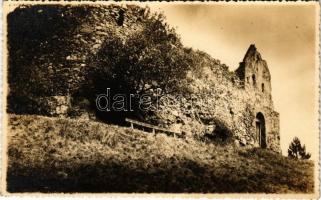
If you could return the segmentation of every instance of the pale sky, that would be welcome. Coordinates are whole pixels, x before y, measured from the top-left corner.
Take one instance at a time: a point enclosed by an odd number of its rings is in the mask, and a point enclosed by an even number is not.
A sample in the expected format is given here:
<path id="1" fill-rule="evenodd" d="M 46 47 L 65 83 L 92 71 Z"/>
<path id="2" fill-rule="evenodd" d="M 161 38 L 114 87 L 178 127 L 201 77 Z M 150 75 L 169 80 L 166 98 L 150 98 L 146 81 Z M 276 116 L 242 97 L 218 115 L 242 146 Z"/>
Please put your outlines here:
<path id="1" fill-rule="evenodd" d="M 314 3 L 290 5 L 260 4 L 252 5 L 244 4 L 240 5 L 212 4 L 205 5 L 193 4 L 155 4 L 149 5 L 152 10 L 163 11 L 171 27 L 176 27 L 184 45 L 205 51 L 213 57 L 228 65 L 231 70 L 235 70 L 243 58 L 249 45 L 254 43 L 262 56 L 267 62 L 272 76 L 272 92 L 275 110 L 280 113 L 280 132 L 282 153 L 287 156 L 287 147 L 296 135 L 312 154 L 312 159 L 316 159 L 318 155 L 318 114 L 317 77 L 318 53 L 316 43 L 317 36 L 316 32 L 317 28 L 318 2 Z"/>

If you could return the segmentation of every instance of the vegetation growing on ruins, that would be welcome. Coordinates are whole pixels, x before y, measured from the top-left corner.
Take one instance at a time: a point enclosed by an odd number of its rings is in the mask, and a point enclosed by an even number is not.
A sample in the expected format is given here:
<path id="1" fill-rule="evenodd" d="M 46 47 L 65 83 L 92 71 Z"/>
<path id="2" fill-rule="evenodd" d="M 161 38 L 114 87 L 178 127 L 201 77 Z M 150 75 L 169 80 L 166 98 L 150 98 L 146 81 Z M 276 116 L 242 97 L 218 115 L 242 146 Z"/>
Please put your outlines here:
<path id="1" fill-rule="evenodd" d="M 51 105 L 51 99 L 45 99 L 54 96 L 62 96 L 71 97 L 68 112 L 62 115 L 76 116 L 79 109 L 83 112 L 97 112 L 95 102 L 97 95 L 105 93 L 108 87 L 113 93 L 138 94 L 154 94 L 157 88 L 160 95 L 169 94 L 177 94 L 196 93 L 189 86 L 193 77 L 188 76 L 188 72 L 199 78 L 202 76 L 204 66 L 210 66 L 215 73 L 223 72 L 228 75 L 228 68 L 205 53 L 184 47 L 174 29 L 169 27 L 163 14 L 151 12 L 148 7 L 144 8 L 132 5 L 125 8 L 115 5 L 109 5 L 107 10 L 104 6 L 49 6 L 39 5 L 35 6 L 21 6 L 8 15 L 9 79 L 10 92 L 8 98 L 8 111 L 12 113 L 49 115 L 56 116 L 60 114 L 55 111 L 50 111 L 51 107 L 42 102 L 48 101 Z M 134 99 L 133 105 L 135 111 L 140 112 L 136 107 L 139 100 Z M 145 113 L 134 113 L 132 117 L 136 118 Z M 96 113 L 98 117 L 105 118 L 105 113 Z M 79 105 L 87 100 L 87 106 Z M 128 113 L 119 114 L 119 118 Z"/>

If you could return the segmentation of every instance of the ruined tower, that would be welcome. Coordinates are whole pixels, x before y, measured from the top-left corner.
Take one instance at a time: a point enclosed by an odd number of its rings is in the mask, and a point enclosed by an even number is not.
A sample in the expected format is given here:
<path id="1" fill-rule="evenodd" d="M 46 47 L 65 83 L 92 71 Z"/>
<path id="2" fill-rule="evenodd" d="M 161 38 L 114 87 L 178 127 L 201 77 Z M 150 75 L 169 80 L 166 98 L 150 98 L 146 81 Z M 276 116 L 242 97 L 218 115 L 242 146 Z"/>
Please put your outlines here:
<path id="1" fill-rule="evenodd" d="M 252 44 L 247 51 L 243 60 L 244 61 L 240 63 L 240 67 L 238 68 L 237 72 L 240 78 L 244 81 L 244 85 L 246 89 L 250 90 L 251 89 L 255 91 L 256 92 L 264 94 L 265 97 L 270 98 L 271 98 L 271 77 L 266 61 L 262 59 L 260 54 L 257 50 L 255 46 L 255 45 Z"/>
<path id="2" fill-rule="evenodd" d="M 271 76 L 269 71 L 268 66 L 266 61 L 262 59 L 261 54 L 257 50 L 257 49 L 253 43 L 248 49 L 245 55 L 243 60 L 240 64 L 239 68 L 235 71 L 236 75 L 240 78 L 243 88 L 246 92 L 250 94 L 251 98 L 251 102 L 255 118 L 253 121 L 253 129 L 255 133 L 256 142 L 256 146 L 273 149 L 279 151 L 280 142 L 279 131 L 279 113 L 275 112 L 271 92 L 272 91 L 271 84 Z"/>

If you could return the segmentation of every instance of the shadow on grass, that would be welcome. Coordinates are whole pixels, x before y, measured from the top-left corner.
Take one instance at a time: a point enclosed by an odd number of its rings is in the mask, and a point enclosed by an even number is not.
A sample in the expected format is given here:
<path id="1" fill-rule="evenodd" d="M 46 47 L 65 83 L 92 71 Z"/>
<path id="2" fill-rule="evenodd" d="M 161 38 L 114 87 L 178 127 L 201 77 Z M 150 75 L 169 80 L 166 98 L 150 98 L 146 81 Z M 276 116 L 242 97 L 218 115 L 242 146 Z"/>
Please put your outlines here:
<path id="1" fill-rule="evenodd" d="M 98 163 L 93 165 L 87 164 L 78 165 L 78 167 L 60 168 L 35 169 L 14 167 L 8 168 L 7 187 L 8 192 L 63 192 L 67 193 L 72 192 L 99 192 L 132 193 L 210 193 L 239 193 L 243 192 L 258 193 L 274 193 L 284 190 L 281 188 L 295 187 L 303 192 L 313 192 L 304 183 L 300 185 L 287 185 L 289 181 L 280 181 L 280 178 L 275 177 L 271 177 L 263 170 L 251 174 L 247 172 L 238 172 L 228 167 L 224 170 L 218 169 L 188 160 L 184 160 L 177 163 L 173 160 L 169 159 L 160 164 L 158 168 L 136 169 L 113 162 L 102 164 Z"/>

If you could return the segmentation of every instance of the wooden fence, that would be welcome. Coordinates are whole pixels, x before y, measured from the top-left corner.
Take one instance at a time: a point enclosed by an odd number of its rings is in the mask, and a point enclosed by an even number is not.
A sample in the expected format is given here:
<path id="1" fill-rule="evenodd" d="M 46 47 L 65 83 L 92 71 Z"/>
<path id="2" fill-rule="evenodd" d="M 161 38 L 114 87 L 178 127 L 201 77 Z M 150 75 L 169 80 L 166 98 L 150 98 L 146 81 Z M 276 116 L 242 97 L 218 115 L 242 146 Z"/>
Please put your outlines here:
<path id="1" fill-rule="evenodd" d="M 156 134 L 158 132 L 162 132 L 168 135 L 170 135 L 176 137 L 183 137 L 183 134 L 180 132 L 170 130 L 157 126 L 149 124 L 142 122 L 141 122 L 131 119 L 126 118 L 125 120 L 130 123 L 132 129 L 134 129 L 134 125 L 137 125 L 144 128 L 148 128 L 151 129 L 153 134 Z"/>

